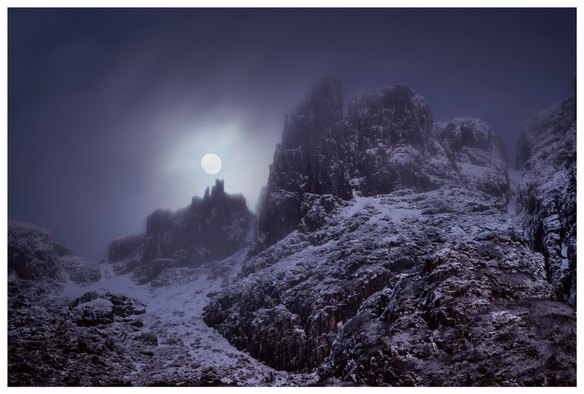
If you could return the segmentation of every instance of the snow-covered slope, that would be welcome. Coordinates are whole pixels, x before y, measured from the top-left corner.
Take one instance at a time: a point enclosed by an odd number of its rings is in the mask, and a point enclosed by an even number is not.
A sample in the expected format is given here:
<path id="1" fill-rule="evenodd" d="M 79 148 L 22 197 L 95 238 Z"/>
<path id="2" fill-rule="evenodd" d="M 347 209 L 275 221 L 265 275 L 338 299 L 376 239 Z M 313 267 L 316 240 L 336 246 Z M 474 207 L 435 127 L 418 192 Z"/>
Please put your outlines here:
<path id="1" fill-rule="evenodd" d="M 307 198 L 313 195 L 328 195 L 340 200 L 349 201 L 354 195 L 373 196 L 405 189 L 421 192 L 436 190 L 447 185 L 481 191 L 504 200 L 506 205 L 511 196 L 507 171 L 509 164 L 503 141 L 482 121 L 469 118 L 457 118 L 445 124 L 433 124 L 430 105 L 407 85 L 396 85 L 358 94 L 349 101 L 347 114 L 344 118 L 341 111 L 342 95 L 339 80 L 332 76 L 327 76 L 315 84 L 307 97 L 286 120 L 281 144 L 276 147 L 267 185 L 258 202 L 259 220 L 259 235 L 252 252 L 257 253 L 272 245 L 295 229 L 307 214 Z"/>
<path id="2" fill-rule="evenodd" d="M 202 310 L 208 303 L 210 298 L 226 284 L 234 281 L 248 250 L 244 248 L 234 255 L 212 266 L 204 265 L 197 268 L 168 268 L 149 284 L 137 285 L 129 273 L 115 276 L 110 264 L 101 264 L 102 276 L 100 281 L 85 287 L 69 282 L 58 296 L 30 301 L 22 296 L 11 309 L 8 331 L 9 339 L 9 385 L 135 385 L 139 386 L 164 385 L 218 385 L 273 386 L 304 385 L 316 383 L 316 374 L 293 374 L 274 370 L 235 348 L 215 330 L 207 326 L 202 320 Z M 41 349 L 36 347 L 37 342 L 43 344 Z M 45 358 L 51 358 L 53 362 L 45 362 Z"/>
<path id="3" fill-rule="evenodd" d="M 286 140 L 296 142 L 277 146 L 267 186 L 259 205 L 259 235 L 249 259 L 243 264 L 242 280 L 222 291 L 205 310 L 205 322 L 219 330 L 233 344 L 280 370 L 318 372 L 322 379 L 338 378 L 362 384 L 421 385 L 554 385 L 575 383 L 575 350 L 562 344 L 575 341 L 575 311 L 557 298 L 556 285 L 548 281 L 547 260 L 531 244 L 513 210 L 522 212 L 522 186 L 517 186 L 521 175 L 510 171 L 504 144 L 483 121 L 461 117 L 445 124 L 433 125 L 429 105 L 409 87 L 400 85 L 363 93 L 350 100 L 348 117 L 328 116 L 319 124 L 318 109 L 339 101 L 337 85 L 330 77 L 317 84 L 283 129 Z M 324 181 L 318 169 L 328 166 L 343 176 L 332 176 Z M 348 202 L 344 192 L 347 179 L 353 190 L 353 199 Z M 308 127 L 291 127 L 307 117 L 311 119 Z M 559 195 L 569 199 L 575 196 L 575 191 L 562 190 Z M 312 135 L 309 125 L 323 125 Z"/>
<path id="4" fill-rule="evenodd" d="M 518 189 L 523 177 L 522 171 L 515 170 L 513 169 L 509 169 L 509 181 L 512 195 L 508 205 L 507 210 L 510 215 L 517 215 L 517 195 Z"/>
<path id="5" fill-rule="evenodd" d="M 469 189 L 445 187 L 435 191 L 420 193 L 401 191 L 382 196 L 357 198 L 354 202 L 338 206 L 328 217 L 326 223 L 316 231 L 296 231 L 245 263 L 243 271 L 251 274 L 223 290 L 206 309 L 205 321 L 224 335 L 230 342 L 279 370 L 317 372 L 323 380 L 334 378 L 370 385 L 386 384 L 397 385 L 507 385 L 552 384 L 561 378 L 571 385 L 575 380 L 575 351 L 562 343 L 574 340 L 575 316 L 573 309 L 555 299 L 552 287 L 546 279 L 543 256 L 530 250 L 514 217 L 507 214 L 499 199 Z M 544 365 L 552 358 L 560 363 L 553 370 Z"/>

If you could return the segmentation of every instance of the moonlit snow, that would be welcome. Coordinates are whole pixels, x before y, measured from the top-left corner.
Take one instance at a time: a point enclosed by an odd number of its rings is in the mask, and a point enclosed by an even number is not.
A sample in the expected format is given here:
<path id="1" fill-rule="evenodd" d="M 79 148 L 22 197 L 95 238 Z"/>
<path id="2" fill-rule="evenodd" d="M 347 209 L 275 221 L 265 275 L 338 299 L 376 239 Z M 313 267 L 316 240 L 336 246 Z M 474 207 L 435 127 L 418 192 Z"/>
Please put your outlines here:
<path id="1" fill-rule="evenodd" d="M 269 377 L 272 386 L 304 385 L 317 382 L 316 374 L 297 374 L 274 370 L 235 348 L 213 328 L 209 328 L 202 320 L 203 308 L 209 303 L 210 295 L 220 291 L 224 280 L 235 280 L 249 248 L 244 248 L 227 259 L 216 263 L 224 266 L 227 272 L 224 277 L 213 278 L 206 265 L 197 269 L 173 268 L 164 272 L 170 276 L 156 287 L 151 284 L 137 285 L 132 281 L 131 274 L 115 275 L 110 265 L 101 263 L 102 276 L 101 280 L 88 286 L 80 286 L 72 282 L 68 282 L 61 296 L 76 298 L 90 291 L 110 292 L 140 299 L 146 303 L 146 313 L 139 318 L 144 324 L 144 332 L 154 334 L 159 338 L 160 344 L 156 346 L 158 352 L 169 346 L 164 344 L 168 338 L 177 338 L 186 350 L 181 366 L 158 365 L 156 359 L 152 359 L 149 363 L 136 365 L 137 369 L 127 377 L 136 385 L 143 386 L 157 379 L 170 379 L 169 376 L 179 379 L 188 375 L 193 363 L 199 365 L 198 370 L 219 368 L 223 376 L 220 383 L 246 386 L 261 385 Z M 109 302 L 98 298 L 98 302 Z"/>

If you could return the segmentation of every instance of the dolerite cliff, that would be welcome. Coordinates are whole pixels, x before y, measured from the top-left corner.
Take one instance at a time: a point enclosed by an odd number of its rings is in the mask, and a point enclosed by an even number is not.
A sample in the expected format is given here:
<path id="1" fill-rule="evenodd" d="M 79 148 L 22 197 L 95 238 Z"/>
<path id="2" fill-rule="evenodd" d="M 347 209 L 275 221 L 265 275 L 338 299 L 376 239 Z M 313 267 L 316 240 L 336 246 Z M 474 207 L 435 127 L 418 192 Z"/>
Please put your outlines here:
<path id="1" fill-rule="evenodd" d="M 111 243 L 108 254 L 108 261 L 115 264 L 115 270 L 117 274 L 132 272 L 137 284 L 147 284 L 167 268 L 186 267 L 197 267 L 204 263 L 226 258 L 251 243 L 254 216 L 247 208 L 245 198 L 240 194 L 229 194 L 224 191 L 224 182 L 217 179 L 210 193 L 207 187 L 203 198 L 194 197 L 188 207 L 175 211 L 158 209 L 148 216 L 146 234 L 138 234 L 116 239 Z"/>
<path id="2" fill-rule="evenodd" d="M 26 293 L 30 296 L 41 293 L 53 294 L 60 291 L 65 283 L 70 280 L 81 285 L 87 285 L 100 280 L 101 274 L 98 264 L 89 262 L 68 248 L 54 241 L 51 233 L 46 229 L 25 223 L 10 221 L 8 225 L 8 261 L 9 283 L 9 300 L 13 300 L 13 296 L 20 293 Z"/>
<path id="3" fill-rule="evenodd" d="M 321 79 L 285 123 L 281 145 L 276 148 L 267 185 L 259 201 L 259 234 L 238 281 L 218 294 L 205 309 L 204 320 L 237 347 L 280 371 L 317 371 L 324 385 L 342 381 L 368 385 L 576 385 L 575 310 L 561 299 L 548 279 L 550 263 L 534 246 L 517 217 L 507 214 L 511 193 L 508 174 L 509 163 L 502 140 L 478 119 L 457 119 L 445 124 L 434 124 L 428 103 L 407 86 L 397 85 L 358 95 L 349 102 L 348 114 L 343 118 L 340 83 L 333 76 Z"/>
<path id="4" fill-rule="evenodd" d="M 407 86 L 398 85 L 364 93 L 349 101 L 347 118 L 344 123 L 343 132 L 344 149 L 349 169 L 349 177 L 359 195 L 368 196 L 390 193 L 402 189 L 410 189 L 418 192 L 435 190 L 447 184 L 464 185 L 468 188 L 482 191 L 493 196 L 508 198 L 509 190 L 507 175 L 508 160 L 503 141 L 491 131 L 486 123 L 475 119 L 459 118 L 445 124 L 433 124 L 429 103 Z"/>
<path id="5" fill-rule="evenodd" d="M 545 257 L 547 274 L 559 299 L 563 299 L 572 306 L 576 307 L 576 108 L 574 99 L 568 99 L 546 111 L 532 117 L 524 126 L 517 144 L 517 159 L 516 168 L 523 171 L 524 176 L 518 190 L 517 209 L 530 243 L 534 249 L 542 253 Z"/>
<path id="6" fill-rule="evenodd" d="M 280 240 L 300 225 L 312 229 L 319 225 L 311 220 L 330 212 L 331 204 L 351 200 L 354 194 L 360 196 L 372 196 L 407 189 L 417 192 L 431 191 L 447 185 L 461 185 L 507 201 L 511 195 L 507 170 L 509 165 L 503 140 L 491 131 L 486 123 L 475 119 L 456 119 L 446 124 L 434 124 L 429 104 L 408 86 L 398 85 L 364 93 L 350 100 L 346 117 L 342 117 L 342 93 L 340 83 L 334 76 L 327 76 L 316 83 L 306 98 L 285 121 L 281 144 L 276 147 L 267 185 L 262 192 L 258 205 L 259 215 L 259 235 L 254 250 L 258 252 Z"/>
<path id="7" fill-rule="evenodd" d="M 336 138 L 341 132 L 343 113 L 342 93 L 339 80 L 333 78 L 324 78 L 318 84 L 285 122 L 282 137 L 282 143 L 277 145 L 273 162 L 270 168 L 268 184 L 262 191 L 258 204 L 260 236 L 253 249 L 258 251 L 272 245 L 296 228 L 302 218 L 306 216 L 308 210 L 314 210 L 317 205 L 325 209 L 332 203 L 314 199 L 317 196 L 326 195 L 335 200 L 351 200 L 352 193 L 344 164 L 342 147 Z"/>

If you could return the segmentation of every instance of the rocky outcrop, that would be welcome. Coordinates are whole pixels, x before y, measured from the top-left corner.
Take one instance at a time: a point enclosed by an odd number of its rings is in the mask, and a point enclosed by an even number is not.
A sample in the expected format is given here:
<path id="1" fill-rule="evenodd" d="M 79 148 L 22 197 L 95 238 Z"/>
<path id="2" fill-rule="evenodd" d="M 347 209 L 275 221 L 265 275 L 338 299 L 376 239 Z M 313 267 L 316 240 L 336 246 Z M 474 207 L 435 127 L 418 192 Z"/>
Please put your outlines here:
<path id="1" fill-rule="evenodd" d="M 529 248 L 513 218 L 502 210 L 500 199 L 467 189 L 445 187 L 435 191 L 423 193 L 398 191 L 382 197 L 361 198 L 329 214 L 328 222 L 315 231 L 304 233 L 296 231 L 244 264 L 243 271 L 253 272 L 214 298 L 204 314 L 205 322 L 214 327 L 234 345 L 275 368 L 290 371 L 319 371 L 323 379 L 331 377 L 369 385 L 488 385 L 575 384 L 575 368 L 575 315 L 572 309 L 557 301 L 551 285 L 547 282 L 543 257 Z"/>
<path id="2" fill-rule="evenodd" d="M 134 234 L 136 235 L 131 235 L 114 239 L 111 243 L 108 250 L 108 262 L 114 262 L 125 261 L 127 262 L 126 266 L 130 271 L 137 266 L 141 258 L 143 250 L 143 245 L 145 238 L 145 234 Z"/>
<path id="3" fill-rule="evenodd" d="M 503 140 L 491 131 L 486 123 L 475 119 L 456 119 L 446 124 L 434 124 L 429 104 L 408 86 L 398 85 L 362 93 L 350 99 L 347 117 L 342 117 L 342 96 L 338 80 L 331 75 L 317 82 L 305 99 L 285 122 L 281 145 L 277 145 L 266 188 L 262 192 L 258 203 L 259 221 L 259 235 L 252 253 L 259 253 L 296 229 L 308 211 L 300 209 L 307 204 L 307 195 L 329 195 L 345 201 L 353 199 L 353 191 L 359 196 L 372 196 L 391 193 L 397 190 L 410 189 L 420 193 L 435 190 L 447 185 L 462 186 L 498 197 L 507 202 L 511 196 L 507 171 L 509 164 Z"/>
<path id="4" fill-rule="evenodd" d="M 136 283 L 143 284 L 151 281 L 167 268 L 180 267 L 197 267 L 206 262 L 224 259 L 251 243 L 251 231 L 254 221 L 254 216 L 247 208 L 245 198 L 240 194 L 225 194 L 223 181 L 217 179 L 210 192 L 208 187 L 203 198 L 193 197 L 191 205 L 175 212 L 161 209 L 154 211 L 147 219 L 146 233 L 115 239 L 110 246 L 108 255 L 109 261 L 115 264 L 116 273 L 120 274 L 132 272 Z"/>
<path id="5" fill-rule="evenodd" d="M 8 385 L 13 386 L 102 386 L 107 385 L 130 386 L 302 386 L 317 383 L 316 375 L 292 374 L 275 370 L 230 346 L 226 341 L 202 322 L 199 312 L 201 307 L 231 274 L 226 272 L 224 278 L 195 280 L 192 275 L 205 276 L 211 263 L 197 268 L 174 268 L 167 270 L 155 280 L 163 287 L 137 286 L 123 287 L 128 278 L 107 275 L 100 285 L 117 289 L 125 294 L 97 292 L 88 292 L 77 298 L 47 297 L 32 301 L 22 297 L 8 309 Z M 241 260 L 245 257 L 246 248 L 218 264 L 240 267 Z M 148 305 L 148 309 L 132 295 L 141 295 Z"/>
<path id="6" fill-rule="evenodd" d="M 7 283 L 8 287 L 8 305 L 9 307 L 19 302 L 19 300 L 25 299 L 29 302 L 36 302 L 41 299 L 61 294 L 64 288 L 64 284 L 53 279 L 46 279 L 41 281 L 21 279 L 14 270 L 9 270 L 8 273 Z"/>
<path id="7" fill-rule="evenodd" d="M 157 210 L 148 217 L 146 233 L 113 240 L 108 256 L 118 273 L 133 272 L 134 285 L 126 295 L 93 291 L 73 300 L 45 296 L 58 293 L 58 287 L 42 286 L 31 278 L 53 266 L 20 257 L 57 256 L 49 260 L 64 269 L 63 258 L 77 259 L 72 251 L 59 245 L 45 248 L 46 236 L 33 231 L 32 241 L 15 243 L 13 266 L 29 279 L 22 279 L 14 268 L 9 271 L 8 368 L 10 385 L 292 385 L 305 384 L 394 386 L 576 386 L 576 332 L 575 293 L 575 126 L 572 100 L 528 121 L 519 143 L 518 162 L 525 175 L 517 193 L 517 216 L 507 213 L 510 196 L 507 155 L 501 139 L 482 121 L 465 117 L 434 125 L 428 103 L 407 86 L 397 85 L 359 94 L 349 102 L 349 113 L 343 118 L 340 84 L 330 75 L 319 82 L 285 123 L 282 142 L 276 150 L 268 181 L 258 202 L 259 223 L 247 209 L 243 197 L 225 194 L 222 181 L 180 211 Z M 142 302 L 127 295 L 140 294 L 154 304 L 148 314 Z M 111 277 L 105 265 L 104 276 L 116 281 L 116 289 L 127 285 L 125 277 Z M 53 275 L 50 284 L 63 278 Z M 250 246 L 254 227 L 256 239 Z"/>
<path id="8" fill-rule="evenodd" d="M 425 165 L 435 143 L 432 139 L 433 120 L 429 104 L 408 86 L 396 85 L 358 94 L 350 100 L 344 129 L 345 151 L 349 165 L 351 182 L 362 195 L 367 196 L 390 193 L 398 189 L 409 188 L 421 191 L 435 190 L 443 184 L 442 179 L 448 169 L 448 161 L 443 157 L 443 165 Z M 443 176 L 433 176 L 434 172 Z"/>
<path id="9" fill-rule="evenodd" d="M 508 170 L 510 166 L 504 142 L 501 138 L 493 132 L 485 122 L 471 118 L 457 118 L 445 124 L 435 124 L 433 132 L 436 139 L 444 149 L 447 157 L 457 175 L 457 184 L 462 185 L 467 188 L 480 191 L 492 196 L 497 196 L 509 201 L 511 197 L 511 191 L 509 183 Z"/>
<path id="10" fill-rule="evenodd" d="M 54 241 L 52 235 L 48 230 L 29 224 L 11 221 L 8 225 L 8 269 L 13 270 L 19 278 L 26 281 L 43 282 L 51 281 L 64 283 L 69 280 L 84 286 L 101 280 L 101 275 L 99 265 L 88 261 L 84 259 L 69 248 Z"/>
<path id="11" fill-rule="evenodd" d="M 260 251 L 276 242 L 296 228 L 303 216 L 301 207 L 305 201 L 305 194 L 329 194 L 344 200 L 353 198 L 342 156 L 340 141 L 343 113 L 342 93 L 340 82 L 331 74 L 316 83 L 305 99 L 285 121 L 281 144 L 277 144 L 273 162 L 270 167 L 268 184 L 261 194 L 258 204 L 260 238 L 256 241 L 255 251 Z"/>
<path id="12" fill-rule="evenodd" d="M 63 266 L 54 248 L 54 242 L 51 234 L 48 230 L 29 224 L 17 222 L 8 222 L 8 269 L 15 271 L 19 278 L 27 280 L 34 280 L 53 279 L 62 282 L 66 282 L 66 275 L 64 271 Z"/>
<path id="13" fill-rule="evenodd" d="M 576 124 L 575 99 L 568 99 L 546 111 L 531 118 L 524 126 L 517 144 L 517 159 L 516 168 L 523 171 L 523 179 L 518 188 L 517 211 L 521 219 L 531 246 L 545 256 L 547 273 L 557 295 L 571 305 L 576 307 Z"/>
<path id="14" fill-rule="evenodd" d="M 392 87 L 364 93 L 353 98 L 349 104 L 345 139 L 350 171 L 351 182 L 363 196 L 386 194 L 403 188 L 421 192 L 435 190 L 445 185 L 459 185 L 506 199 L 511 198 L 507 171 L 509 163 L 504 144 L 501 138 L 492 132 L 485 122 L 469 118 L 457 118 L 445 124 L 433 124 L 430 107 L 426 101 L 408 86 L 396 85 Z"/>
<path id="15" fill-rule="evenodd" d="M 90 262 L 79 255 L 69 248 L 58 243 L 54 243 L 54 248 L 62 264 L 65 271 L 69 276 L 70 280 L 82 286 L 86 286 L 92 283 L 99 281 L 101 278 L 101 272 L 99 264 Z"/>
<path id="16" fill-rule="evenodd" d="M 509 163 L 504 145 L 482 120 L 459 118 L 445 124 L 433 124 L 429 105 L 408 87 L 398 85 L 358 95 L 350 103 L 347 118 L 327 116 L 320 123 L 329 130 L 337 130 L 335 148 L 330 147 L 344 175 L 339 186 L 348 180 L 354 195 L 351 202 L 332 186 L 327 193 L 309 187 L 305 180 L 319 178 L 306 170 L 304 149 L 278 146 L 268 182 L 259 204 L 259 240 L 242 269 L 242 278 L 212 299 L 204 314 L 204 321 L 225 336 L 232 344 L 277 369 L 288 371 L 318 372 L 324 382 L 334 379 L 369 385 L 575 385 L 575 311 L 560 300 L 546 276 L 546 258 L 530 247 L 516 218 L 506 213 L 511 196 L 508 173 Z M 283 140 L 306 141 L 306 136 L 291 138 L 289 125 L 285 125 Z M 337 91 L 316 85 L 315 91 L 330 95 Z M 315 138 L 328 139 L 329 133 L 319 129 Z M 325 102 L 335 103 L 334 94 Z"/>

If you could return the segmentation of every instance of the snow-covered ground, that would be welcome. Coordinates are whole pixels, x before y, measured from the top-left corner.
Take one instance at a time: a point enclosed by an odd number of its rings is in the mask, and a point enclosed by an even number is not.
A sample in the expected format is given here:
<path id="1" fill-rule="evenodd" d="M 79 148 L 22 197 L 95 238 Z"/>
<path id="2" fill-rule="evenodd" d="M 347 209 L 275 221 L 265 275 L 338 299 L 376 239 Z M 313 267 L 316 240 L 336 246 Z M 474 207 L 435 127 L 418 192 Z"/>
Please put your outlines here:
<path id="1" fill-rule="evenodd" d="M 395 222 L 400 222 L 404 217 L 411 216 L 417 216 L 420 214 L 420 210 L 412 209 L 412 207 L 405 203 L 391 206 L 384 202 L 383 198 L 377 197 L 367 197 L 355 196 L 355 203 L 344 210 L 341 214 L 341 216 L 347 218 L 352 216 L 358 212 L 369 207 L 375 209 L 376 214 L 371 215 L 370 223 L 376 222 L 380 218 L 390 218 Z"/>
<path id="2" fill-rule="evenodd" d="M 156 287 L 151 284 L 137 285 L 131 280 L 131 274 L 116 276 L 109 264 L 101 264 L 102 280 L 85 287 L 79 286 L 72 282 L 68 282 L 61 296 L 76 298 L 90 291 L 107 291 L 139 299 L 146 303 L 146 314 L 139 316 L 144 324 L 142 332 L 155 334 L 158 339 L 157 352 L 168 359 L 164 348 L 169 347 L 168 343 L 182 343 L 186 351 L 178 353 L 168 362 L 160 364 L 160 357 L 152 357 L 152 363 L 136 365 L 137 371 L 129 377 L 135 385 L 149 384 L 158 374 L 159 379 L 171 377 L 172 381 L 180 383 L 182 376 L 186 382 L 192 379 L 192 375 L 200 374 L 212 368 L 215 374 L 222 377 L 221 383 L 249 386 L 267 385 L 272 386 L 305 385 L 317 381 L 316 374 L 293 374 L 275 370 L 235 348 L 213 328 L 209 328 L 203 321 L 201 315 L 211 296 L 220 290 L 225 279 L 232 280 L 236 278 L 248 250 L 246 248 L 218 264 L 227 264 L 232 268 L 225 277 L 213 278 L 208 269 L 203 267 L 195 270 L 190 268 L 179 268 L 168 270 L 167 277 L 172 278 L 166 286 Z"/>

